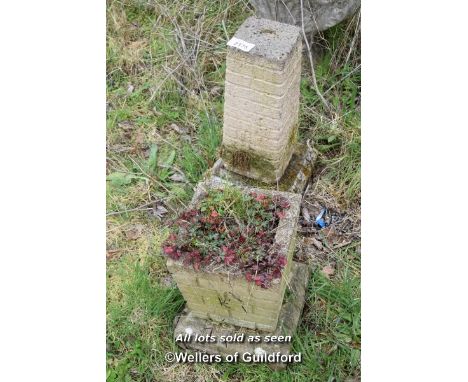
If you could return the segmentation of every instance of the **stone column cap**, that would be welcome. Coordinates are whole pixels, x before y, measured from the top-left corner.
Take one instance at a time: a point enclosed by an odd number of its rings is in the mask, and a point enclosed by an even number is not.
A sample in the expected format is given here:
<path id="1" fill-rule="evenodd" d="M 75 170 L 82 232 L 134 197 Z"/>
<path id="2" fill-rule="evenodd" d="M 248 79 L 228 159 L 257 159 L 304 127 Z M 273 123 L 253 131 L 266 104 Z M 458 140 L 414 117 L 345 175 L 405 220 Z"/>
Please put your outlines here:
<path id="1" fill-rule="evenodd" d="M 245 52 L 235 47 L 228 46 L 228 50 L 232 53 L 249 56 L 257 56 L 268 61 L 281 62 L 286 61 L 293 52 L 301 36 L 301 28 L 292 25 L 253 16 L 247 18 L 234 35 L 235 38 L 242 40 L 255 45 L 251 50 Z"/>

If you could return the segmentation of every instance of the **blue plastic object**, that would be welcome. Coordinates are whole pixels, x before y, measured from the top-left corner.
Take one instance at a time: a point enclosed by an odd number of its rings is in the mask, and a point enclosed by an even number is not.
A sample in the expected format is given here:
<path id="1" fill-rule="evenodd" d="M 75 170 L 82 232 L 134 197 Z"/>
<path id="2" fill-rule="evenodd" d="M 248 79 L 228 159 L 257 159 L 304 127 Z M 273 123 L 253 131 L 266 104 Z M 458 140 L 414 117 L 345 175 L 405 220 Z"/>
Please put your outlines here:
<path id="1" fill-rule="evenodd" d="M 317 217 L 316 216 L 315 223 L 321 228 L 323 228 L 327 226 L 327 225 L 324 219 L 323 218 L 324 215 L 326 214 L 327 210 L 326 208 L 323 208 Z"/>
<path id="2" fill-rule="evenodd" d="M 316 224 L 321 228 L 324 228 L 326 226 L 326 222 L 322 219 L 318 219 L 320 220 L 316 220 Z"/>

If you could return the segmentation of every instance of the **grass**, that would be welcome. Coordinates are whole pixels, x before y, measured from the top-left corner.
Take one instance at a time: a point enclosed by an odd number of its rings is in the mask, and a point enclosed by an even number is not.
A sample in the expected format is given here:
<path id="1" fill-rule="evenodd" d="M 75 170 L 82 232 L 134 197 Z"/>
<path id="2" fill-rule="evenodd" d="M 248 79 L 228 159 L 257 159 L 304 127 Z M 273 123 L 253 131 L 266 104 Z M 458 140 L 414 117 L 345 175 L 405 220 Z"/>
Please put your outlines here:
<path id="1" fill-rule="evenodd" d="M 173 319 L 183 306 L 182 296 L 170 282 L 161 253 L 161 245 L 168 235 L 165 219 L 183 208 L 193 193 L 193 187 L 217 158 L 221 135 L 226 41 L 252 11 L 243 0 L 221 0 L 214 2 L 199 0 L 166 1 L 108 0 L 107 6 L 107 209 L 110 214 L 107 221 L 107 381 L 339 381 L 356 380 L 360 374 L 360 256 L 354 244 L 335 252 L 336 272 L 329 280 L 316 269 L 310 280 L 308 297 L 301 324 L 294 338 L 293 352 L 303 352 L 303 363 L 291 366 L 283 372 L 273 372 L 265 366 L 237 365 L 169 365 L 164 360 L 164 353 L 176 350 L 172 337 Z M 332 107 L 326 110 L 312 88 L 305 60 L 301 91 L 300 139 L 311 139 L 319 157 L 319 188 L 332 197 L 343 208 L 358 208 L 360 196 L 360 63 L 359 38 L 354 38 L 359 31 L 359 20 L 355 18 L 326 32 L 318 42 L 324 46 L 325 55 L 316 67 L 318 86 Z M 152 215 L 153 204 L 165 208 L 159 216 Z"/>
<path id="2" fill-rule="evenodd" d="M 267 367 L 242 364 L 224 364 L 213 366 L 205 365 L 189 366 L 197 370 L 184 371 L 183 375 L 196 375 L 201 369 L 206 376 L 202 381 L 296 381 L 344 381 L 359 376 L 360 354 L 360 286 L 356 271 L 359 267 L 359 255 L 352 249 L 339 253 L 338 272 L 334 279 L 330 280 L 318 272 L 314 272 L 308 287 L 309 293 L 302 321 L 297 333 L 294 337 L 293 352 L 301 352 L 303 356 L 303 363 L 289 366 L 286 371 L 273 372 Z M 111 285 L 111 294 L 118 293 L 119 301 L 114 300 L 108 307 L 108 381 L 128 380 L 145 381 L 158 381 L 166 379 L 173 381 L 191 381 L 181 376 L 177 377 L 177 370 L 166 374 L 170 366 L 164 362 L 164 352 L 176 350 L 172 337 L 172 321 L 184 302 L 177 288 L 161 286 L 156 277 L 149 277 L 159 265 L 155 265 L 152 260 L 142 266 L 127 259 L 118 271 L 123 283 L 114 289 L 115 285 Z M 186 369 L 188 365 L 177 365 L 175 369 Z M 209 372 L 204 369 L 215 369 Z"/>

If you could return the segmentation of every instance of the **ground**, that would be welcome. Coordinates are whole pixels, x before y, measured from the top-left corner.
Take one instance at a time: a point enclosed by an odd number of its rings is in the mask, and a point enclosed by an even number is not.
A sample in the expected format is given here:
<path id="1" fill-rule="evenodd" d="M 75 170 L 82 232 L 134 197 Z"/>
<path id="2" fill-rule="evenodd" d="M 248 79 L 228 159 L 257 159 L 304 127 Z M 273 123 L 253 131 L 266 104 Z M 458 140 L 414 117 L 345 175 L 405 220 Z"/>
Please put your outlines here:
<path id="1" fill-rule="evenodd" d="M 164 360 L 165 352 L 177 350 L 172 338 L 173 320 L 185 303 L 169 276 L 161 252 L 161 244 L 167 235 L 167 222 L 189 202 L 196 183 L 217 158 L 221 138 L 226 42 L 252 10 L 244 0 L 228 0 L 136 1 L 107 1 L 107 352 L 107 381 L 244 381 L 355 381 L 360 379 L 360 44 L 360 24 L 358 16 L 330 30 L 316 40 L 323 53 L 315 68 L 318 86 L 329 106 L 323 104 L 314 89 L 308 60 L 304 58 L 301 91 L 300 140 L 311 140 L 319 160 L 304 198 L 300 232 L 301 240 L 295 259 L 312 263 L 314 267 L 308 288 L 309 292 L 301 323 L 293 343 L 293 352 L 303 352 L 303 362 L 280 372 L 271 372 L 267 366 L 242 365 L 167 364 Z M 307 214 L 313 218 L 322 206 L 328 207 L 334 223 L 324 230 L 317 230 L 306 220 Z"/>

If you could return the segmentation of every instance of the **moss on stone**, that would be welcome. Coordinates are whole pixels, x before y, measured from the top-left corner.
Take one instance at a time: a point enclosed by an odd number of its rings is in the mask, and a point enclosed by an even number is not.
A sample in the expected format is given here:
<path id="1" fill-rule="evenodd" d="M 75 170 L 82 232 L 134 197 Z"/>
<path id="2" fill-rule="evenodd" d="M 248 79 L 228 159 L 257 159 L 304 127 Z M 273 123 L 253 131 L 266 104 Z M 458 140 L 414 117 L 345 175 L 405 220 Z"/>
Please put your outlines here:
<path id="1" fill-rule="evenodd" d="M 259 178 L 271 179 L 272 182 L 276 181 L 273 178 L 276 170 L 275 166 L 269 161 L 263 157 L 251 151 L 250 152 L 234 147 L 223 145 L 221 153 L 223 160 L 228 167 L 231 167 L 232 171 L 237 171 L 243 175 L 247 176 L 247 173 L 253 173 Z"/>
<path id="2" fill-rule="evenodd" d="M 260 180 L 251 179 L 246 176 L 232 172 L 224 173 L 223 177 L 229 180 L 242 183 L 243 184 L 247 184 L 253 187 L 269 189 L 277 189 L 281 191 L 286 191 L 293 192 L 292 187 L 302 172 L 305 179 L 309 179 L 313 171 L 313 164 L 304 160 L 307 151 L 307 147 L 305 144 L 297 143 L 294 146 L 292 157 L 283 175 L 278 183 L 270 184 L 264 182 Z M 224 155 L 222 160 L 226 161 L 226 157 Z M 291 140 L 292 143 L 295 140 Z"/>
<path id="3" fill-rule="evenodd" d="M 287 149 L 288 149 L 297 142 L 298 134 L 298 125 L 296 124 L 292 130 L 288 141 Z"/>
<path id="4" fill-rule="evenodd" d="M 242 170 L 247 171 L 250 169 L 251 164 L 251 160 L 249 155 L 247 152 L 239 150 L 240 151 L 234 151 L 232 155 L 232 162 L 233 166 Z"/>
<path id="5" fill-rule="evenodd" d="M 254 178 L 247 183 L 260 186 L 271 185 L 277 186 L 277 182 L 276 175 L 279 169 L 270 161 L 253 150 L 248 151 L 244 148 L 229 145 L 223 145 L 221 151 L 221 156 L 227 168 L 243 177 L 250 178 Z M 301 146 L 298 142 L 298 125 L 296 124 L 290 133 L 287 144 L 284 150 L 285 155 L 289 158 L 285 171 L 279 181 L 285 185 L 279 189 L 286 190 L 293 184 L 298 173 L 301 169 L 295 164 L 295 169 L 290 172 L 291 163 L 297 146 Z M 305 169 L 306 176 L 310 176 L 310 170 Z"/>

